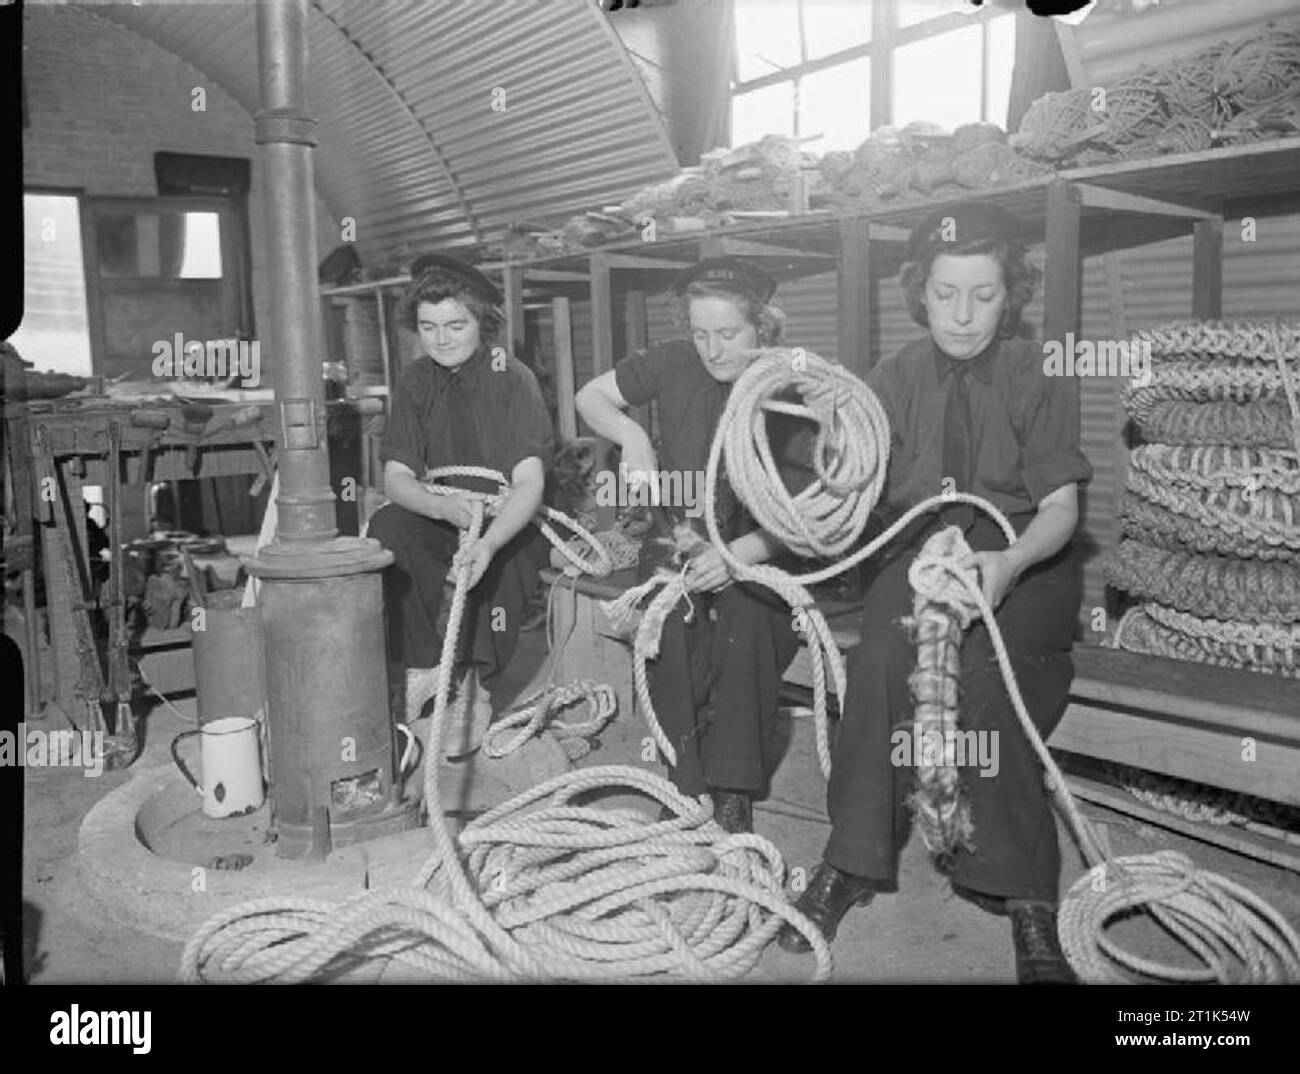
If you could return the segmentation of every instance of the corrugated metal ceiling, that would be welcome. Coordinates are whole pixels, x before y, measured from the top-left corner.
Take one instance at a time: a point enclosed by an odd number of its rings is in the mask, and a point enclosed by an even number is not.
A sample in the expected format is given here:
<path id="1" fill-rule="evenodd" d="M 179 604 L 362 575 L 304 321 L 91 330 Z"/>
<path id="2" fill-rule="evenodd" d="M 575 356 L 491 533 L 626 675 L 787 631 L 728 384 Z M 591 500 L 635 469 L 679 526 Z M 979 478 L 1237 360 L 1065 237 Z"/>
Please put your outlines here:
<path id="1" fill-rule="evenodd" d="M 666 129 L 621 43 L 596 5 L 586 0 L 475 2 L 468 0 L 310 0 L 308 30 L 308 106 L 319 127 L 315 162 L 318 190 L 335 213 L 356 218 L 359 251 L 366 262 L 383 261 L 405 244 L 417 250 L 495 241 L 514 221 L 555 218 L 622 199 L 628 192 L 676 172 L 677 164 Z M 81 3 L 174 53 L 214 80 L 253 114 L 258 108 L 255 4 L 250 0 L 221 3 Z"/>

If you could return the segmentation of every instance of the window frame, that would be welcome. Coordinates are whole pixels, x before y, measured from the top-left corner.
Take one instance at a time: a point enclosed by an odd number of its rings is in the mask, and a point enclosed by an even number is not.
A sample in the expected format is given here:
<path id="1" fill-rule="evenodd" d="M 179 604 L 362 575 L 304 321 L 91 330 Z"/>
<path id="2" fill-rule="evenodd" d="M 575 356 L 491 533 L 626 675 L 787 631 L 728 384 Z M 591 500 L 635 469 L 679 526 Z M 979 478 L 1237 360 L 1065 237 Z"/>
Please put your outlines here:
<path id="1" fill-rule="evenodd" d="M 729 136 L 735 98 L 748 92 L 788 82 L 792 83 L 794 137 L 799 138 L 799 109 L 802 79 L 807 75 L 866 57 L 870 64 L 870 91 L 868 132 L 891 124 L 894 112 L 893 89 L 894 50 L 954 30 L 978 24 L 981 28 L 980 116 L 983 121 L 1005 126 L 1007 117 L 989 118 L 988 92 L 991 39 L 989 24 L 994 19 L 1015 14 L 1002 7 L 987 5 L 977 12 L 948 12 L 905 27 L 897 26 L 897 7 L 882 0 L 875 0 L 872 6 L 872 36 L 870 40 L 812 60 L 807 59 L 803 17 L 804 5 L 811 0 L 795 0 L 800 31 L 799 49 L 801 63 L 742 82 L 738 76 L 739 54 L 733 42 L 732 63 L 727 118 Z M 733 18 L 740 14 L 733 10 Z"/>

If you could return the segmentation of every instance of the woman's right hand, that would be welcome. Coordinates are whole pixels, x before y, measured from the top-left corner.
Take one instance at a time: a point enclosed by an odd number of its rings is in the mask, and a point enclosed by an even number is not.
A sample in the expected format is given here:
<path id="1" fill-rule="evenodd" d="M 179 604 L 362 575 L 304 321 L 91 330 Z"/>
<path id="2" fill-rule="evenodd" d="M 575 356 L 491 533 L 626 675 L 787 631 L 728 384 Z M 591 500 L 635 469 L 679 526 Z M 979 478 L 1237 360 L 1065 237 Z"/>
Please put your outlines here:
<path id="1" fill-rule="evenodd" d="M 430 517 L 450 523 L 460 529 L 467 529 L 472 521 L 472 509 L 468 499 L 457 493 L 435 494 L 432 497 Z"/>
<path id="2" fill-rule="evenodd" d="M 661 493 L 658 481 L 653 478 L 657 470 L 657 462 L 652 444 L 643 433 L 638 442 L 623 445 L 621 464 L 625 469 L 629 492 L 641 482 L 649 482 L 650 503 L 656 506 L 660 505 Z M 642 475 L 639 483 L 636 475 Z"/>

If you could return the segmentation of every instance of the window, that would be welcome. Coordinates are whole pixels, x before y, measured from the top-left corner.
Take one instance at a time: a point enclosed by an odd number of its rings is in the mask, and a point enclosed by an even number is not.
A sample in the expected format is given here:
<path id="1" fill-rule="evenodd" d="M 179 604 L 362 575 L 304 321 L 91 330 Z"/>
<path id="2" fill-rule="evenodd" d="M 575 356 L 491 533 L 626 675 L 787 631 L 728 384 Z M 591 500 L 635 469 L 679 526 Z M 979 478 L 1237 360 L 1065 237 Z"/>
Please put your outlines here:
<path id="1" fill-rule="evenodd" d="M 1015 14 L 990 6 L 978 9 L 957 0 L 904 0 L 876 5 L 863 0 L 735 0 L 736 51 L 732 90 L 732 146 L 742 144 L 774 132 L 808 139 L 815 152 L 856 148 L 874 127 L 928 120 L 949 129 L 980 120 L 1006 125 L 1015 42 Z"/>
<path id="2" fill-rule="evenodd" d="M 819 152 L 857 147 L 870 131 L 870 57 L 866 54 L 871 35 L 872 4 L 863 0 L 736 0 L 736 62 L 732 104 L 732 145 L 739 145 L 773 133 L 810 139 L 810 147 Z"/>
<path id="3" fill-rule="evenodd" d="M 33 363 L 36 369 L 88 376 L 92 371 L 91 346 L 83 256 L 79 198 L 74 195 L 38 193 L 24 193 L 24 309 L 22 321 L 10 340 L 22 358 Z"/>

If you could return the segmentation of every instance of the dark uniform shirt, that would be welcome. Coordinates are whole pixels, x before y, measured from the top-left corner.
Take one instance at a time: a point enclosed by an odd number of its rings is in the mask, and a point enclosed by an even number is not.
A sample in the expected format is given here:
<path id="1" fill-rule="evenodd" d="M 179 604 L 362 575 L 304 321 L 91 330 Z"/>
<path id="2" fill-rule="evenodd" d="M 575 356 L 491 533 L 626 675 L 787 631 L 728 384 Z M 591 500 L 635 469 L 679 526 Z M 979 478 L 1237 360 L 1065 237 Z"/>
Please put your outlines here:
<path id="1" fill-rule="evenodd" d="M 1079 383 L 1072 377 L 1048 377 L 1043 370 L 1042 344 L 1011 338 L 995 344 L 970 360 L 969 385 L 974 480 L 970 491 L 987 500 L 1009 516 L 1034 511 L 1045 496 L 1063 485 L 1091 480 L 1092 468 L 1080 449 Z M 891 457 L 882 505 L 891 518 L 943 490 L 943 424 L 948 395 L 955 380 L 954 363 L 926 336 L 909 344 L 871 370 L 867 381 L 886 410 L 892 432 Z"/>
<path id="2" fill-rule="evenodd" d="M 502 368 L 494 368 L 490 348 L 482 345 L 465 364 L 450 370 L 438 365 L 431 357 L 423 356 L 404 372 L 397 383 L 381 449 L 381 460 L 404 463 L 420 478 L 430 469 L 458 465 L 477 465 L 499 470 L 508 481 L 515 466 L 526 458 L 537 457 L 548 470 L 554 453 L 554 429 L 533 372 L 513 357 L 506 356 Z"/>
<path id="3" fill-rule="evenodd" d="M 657 464 L 661 471 L 699 474 L 698 495 L 703 493 L 703 476 L 714 436 L 730 394 L 731 384 L 717 381 L 705 368 L 693 343 L 685 338 L 656 343 L 621 360 L 614 370 L 619 393 L 633 407 L 657 400 L 660 436 Z M 784 415 L 768 415 L 768 440 L 787 488 L 796 493 L 812 480 L 811 457 L 813 430 L 811 423 Z M 758 528 L 726 483 L 721 462 L 716 506 L 720 532 L 728 541 Z M 684 517 L 681 507 L 665 505 L 676 520 Z M 698 517 L 688 519 L 705 533 L 701 508 Z"/>

